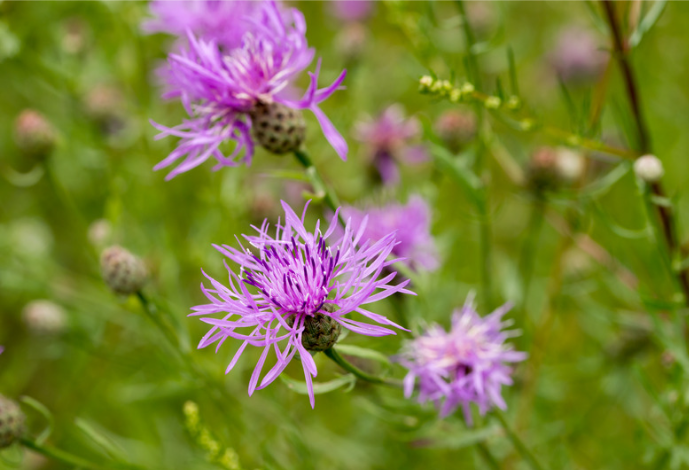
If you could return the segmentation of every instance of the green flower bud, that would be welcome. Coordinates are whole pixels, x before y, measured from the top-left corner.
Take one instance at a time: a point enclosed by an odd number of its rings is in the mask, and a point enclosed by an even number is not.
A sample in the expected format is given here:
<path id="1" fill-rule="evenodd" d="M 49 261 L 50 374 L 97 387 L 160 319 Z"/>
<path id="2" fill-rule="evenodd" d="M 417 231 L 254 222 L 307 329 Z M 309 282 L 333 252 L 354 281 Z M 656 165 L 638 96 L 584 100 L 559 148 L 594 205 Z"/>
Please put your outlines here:
<path id="1" fill-rule="evenodd" d="M 305 349 L 309 351 L 324 351 L 334 346 L 338 339 L 341 332 L 341 325 L 332 318 L 321 313 L 307 316 L 304 322 L 304 330 L 302 334 L 302 344 Z M 291 327 L 294 323 L 295 317 L 293 316 L 286 320 Z"/>
<path id="2" fill-rule="evenodd" d="M 252 130 L 253 136 L 262 147 L 271 152 L 279 155 L 298 150 L 305 138 L 306 127 L 302 112 L 288 107 L 282 104 L 274 102 L 268 104 L 259 102 L 250 114 L 252 121 Z"/>
<path id="3" fill-rule="evenodd" d="M 111 246 L 103 251 L 101 257 L 101 270 L 102 276 L 107 285 L 117 294 L 128 295 L 132 294 L 140 290 L 147 280 L 147 271 L 145 266 L 141 259 L 137 257 L 127 250 L 119 246 Z"/>
<path id="4" fill-rule="evenodd" d="M 24 430 L 25 416 L 18 404 L 14 401 L 0 395 L 0 449 L 8 447 L 24 434 Z"/>

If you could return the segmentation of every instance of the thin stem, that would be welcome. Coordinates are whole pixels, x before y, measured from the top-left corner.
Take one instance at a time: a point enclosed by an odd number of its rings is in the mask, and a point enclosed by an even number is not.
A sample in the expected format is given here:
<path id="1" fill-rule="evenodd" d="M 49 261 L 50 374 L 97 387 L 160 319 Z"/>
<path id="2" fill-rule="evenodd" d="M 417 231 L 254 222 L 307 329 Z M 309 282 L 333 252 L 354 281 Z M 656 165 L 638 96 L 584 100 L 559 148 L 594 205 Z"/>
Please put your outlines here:
<path id="1" fill-rule="evenodd" d="M 113 467 L 105 467 L 88 461 L 82 458 L 56 448 L 41 445 L 27 438 L 22 438 L 19 441 L 24 447 L 55 461 L 73 467 L 96 470 L 105 470 L 108 468 L 115 468 Z M 123 468 L 122 466 L 118 466 L 119 468 Z M 135 467 L 127 467 L 131 469 Z"/>
<path id="2" fill-rule="evenodd" d="M 628 56 L 629 50 L 622 34 L 621 28 L 616 15 L 614 2 L 607 0 L 602 0 L 602 4 L 610 29 L 613 41 L 615 57 L 622 72 L 628 99 L 637 130 L 639 142 L 639 149 L 642 154 L 651 153 L 650 135 L 641 109 L 639 88 L 636 82 Z M 681 248 L 679 244 L 676 229 L 676 222 L 671 208 L 664 205 L 654 204 L 661 225 L 664 238 L 666 242 L 671 260 L 677 255 L 681 255 Z M 687 276 L 687 268 L 676 272 L 677 278 L 685 299 L 685 303 L 689 306 L 689 280 Z M 652 194 L 660 198 L 665 198 L 665 192 L 660 181 L 651 185 Z"/>
<path id="3" fill-rule="evenodd" d="M 227 404 L 232 403 L 236 404 L 236 400 L 226 393 L 222 386 L 197 365 L 189 354 L 181 350 L 179 339 L 174 331 L 163 321 L 157 308 L 141 291 L 137 291 L 136 295 L 149 319 L 156 325 L 188 371 L 203 383 L 209 387 L 212 393 L 209 394 L 210 398 L 219 409 L 229 420 L 233 424 L 237 423 L 237 419 L 230 419 L 229 415 L 226 411 Z"/>
<path id="4" fill-rule="evenodd" d="M 480 69 L 476 55 L 474 52 L 475 39 L 475 35 L 467 14 L 463 0 L 456 0 L 456 4 L 462 16 L 462 28 L 464 33 L 467 52 L 469 59 L 469 63 L 472 70 L 473 79 L 478 87 L 481 88 L 481 76 Z"/>
<path id="5" fill-rule="evenodd" d="M 530 219 L 521 253 L 520 266 L 520 272 L 522 279 L 522 286 L 523 296 L 522 305 L 526 306 L 533 274 L 535 251 L 539 239 L 542 223 L 544 219 L 545 201 L 542 195 L 536 194 L 536 200 L 532 206 Z"/>
<path id="6" fill-rule="evenodd" d="M 492 454 L 490 450 L 487 445 L 483 442 L 479 442 L 476 446 L 481 456 L 489 467 L 496 470 L 500 470 L 501 468 L 500 464 L 496 458 Z"/>
<path id="7" fill-rule="evenodd" d="M 334 347 L 333 347 L 324 351 L 325 355 L 336 363 L 345 370 L 351 373 L 360 379 L 371 383 L 390 386 L 398 388 L 402 388 L 402 382 L 398 380 L 374 376 L 363 371 L 350 363 L 340 355 Z"/>
<path id="8" fill-rule="evenodd" d="M 491 271 L 492 263 L 492 239 L 490 217 L 488 209 L 487 194 L 487 189 L 484 185 L 482 199 L 478 206 L 480 219 L 479 224 L 480 252 L 481 263 L 480 264 L 480 273 L 484 308 L 491 310 L 493 306 L 492 295 L 492 275 Z"/>
<path id="9" fill-rule="evenodd" d="M 524 459 L 530 466 L 534 470 L 544 470 L 544 469 L 533 454 L 514 431 L 510 427 L 504 414 L 500 409 L 496 408 L 493 411 L 493 415 L 497 418 L 506 434 L 514 446 Z"/>
<path id="10" fill-rule="evenodd" d="M 305 168 L 307 176 L 308 176 L 317 193 L 322 193 L 324 202 L 335 213 L 341 205 L 335 193 L 324 181 L 306 151 L 302 150 L 295 150 L 293 153 L 301 165 Z M 338 218 L 343 227 L 346 225 L 342 215 L 338 213 Z"/>

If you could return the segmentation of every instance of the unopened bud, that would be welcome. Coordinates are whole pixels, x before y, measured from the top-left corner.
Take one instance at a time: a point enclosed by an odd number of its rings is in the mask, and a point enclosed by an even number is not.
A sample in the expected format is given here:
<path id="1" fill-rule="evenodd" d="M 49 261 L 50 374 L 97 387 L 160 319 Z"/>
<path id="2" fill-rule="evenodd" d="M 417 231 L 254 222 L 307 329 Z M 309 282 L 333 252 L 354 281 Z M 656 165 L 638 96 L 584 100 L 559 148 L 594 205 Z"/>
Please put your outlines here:
<path id="1" fill-rule="evenodd" d="M 266 103 L 258 102 L 250 114 L 252 121 L 252 129 L 253 135 L 257 142 L 268 151 L 279 155 L 298 150 L 305 139 L 306 127 L 302 112 L 279 103 Z"/>
<path id="2" fill-rule="evenodd" d="M 425 75 L 427 76 L 422 76 L 420 80 L 419 81 L 419 91 L 424 92 L 429 92 L 434 82 L 433 78 L 431 76 Z"/>
<path id="3" fill-rule="evenodd" d="M 469 142 L 474 139 L 477 129 L 477 125 L 475 115 L 467 111 L 449 110 L 441 114 L 435 123 L 435 130 L 438 136 L 448 147 L 451 151 L 456 152 Z"/>
<path id="4" fill-rule="evenodd" d="M 309 351 L 324 351 L 334 346 L 338 339 L 341 331 L 341 327 L 339 323 L 335 321 L 332 317 L 317 312 L 315 315 L 307 315 L 304 321 L 304 330 L 302 333 L 302 344 L 305 349 Z M 294 323 L 295 316 L 288 318 L 288 323 L 291 327 Z"/>
<path id="5" fill-rule="evenodd" d="M 57 142 L 56 131 L 47 119 L 40 113 L 34 110 L 26 109 L 16 118 L 14 131 L 15 139 L 18 148 L 27 156 L 32 158 L 41 159 L 45 158 L 51 152 Z"/>
<path id="6" fill-rule="evenodd" d="M 602 73 L 606 65 L 608 56 L 597 37 L 590 30 L 575 28 L 571 28 L 560 32 L 555 48 L 550 55 L 551 62 L 561 80 L 575 84 L 583 84 L 592 82 Z"/>
<path id="7" fill-rule="evenodd" d="M 555 188 L 558 182 L 557 167 L 557 157 L 556 150 L 550 147 L 543 147 L 536 150 L 531 156 L 528 167 L 528 177 L 530 186 L 537 191 L 549 190 Z"/>
<path id="8" fill-rule="evenodd" d="M 67 316 L 64 310 L 57 304 L 49 300 L 36 300 L 27 304 L 22 311 L 22 319 L 32 333 L 40 335 L 53 335 L 61 333 L 65 328 L 67 320 Z"/>
<path id="9" fill-rule="evenodd" d="M 142 260 L 124 248 L 117 246 L 111 246 L 103 251 L 101 257 L 101 270 L 102 276 L 107 285 L 116 293 L 126 295 L 132 294 L 140 290 L 147 280 L 147 271 Z"/>
<path id="10" fill-rule="evenodd" d="M 565 147 L 559 147 L 556 152 L 556 167 L 558 175 L 561 179 L 567 182 L 572 182 L 577 180 L 582 177 L 586 168 L 586 162 L 584 157 L 581 153 Z"/>
<path id="11" fill-rule="evenodd" d="M 18 404 L 14 401 L 0 395 L 0 449 L 6 448 L 23 436 L 25 430 L 24 426 L 25 420 L 25 416 Z"/>
<path id="12" fill-rule="evenodd" d="M 638 158 L 634 163 L 634 170 L 637 176 L 642 180 L 649 183 L 653 183 L 659 181 L 664 174 L 664 171 L 662 163 L 655 155 L 645 155 Z"/>
<path id="13" fill-rule="evenodd" d="M 365 48 L 368 36 L 366 27 L 361 22 L 348 22 L 343 28 L 338 35 L 336 41 L 337 48 L 344 57 L 348 60 L 352 60 L 358 58 Z"/>
<path id="14" fill-rule="evenodd" d="M 90 224 L 88 230 L 88 238 L 95 248 L 102 248 L 110 241 L 112 234 L 112 224 L 106 219 L 98 219 Z"/>
<path id="15" fill-rule="evenodd" d="M 101 122 L 106 122 L 120 119 L 123 112 L 123 108 L 124 98 L 121 91 L 116 87 L 106 84 L 99 84 L 92 88 L 87 94 L 85 98 L 85 106 L 87 114 L 92 118 Z"/>

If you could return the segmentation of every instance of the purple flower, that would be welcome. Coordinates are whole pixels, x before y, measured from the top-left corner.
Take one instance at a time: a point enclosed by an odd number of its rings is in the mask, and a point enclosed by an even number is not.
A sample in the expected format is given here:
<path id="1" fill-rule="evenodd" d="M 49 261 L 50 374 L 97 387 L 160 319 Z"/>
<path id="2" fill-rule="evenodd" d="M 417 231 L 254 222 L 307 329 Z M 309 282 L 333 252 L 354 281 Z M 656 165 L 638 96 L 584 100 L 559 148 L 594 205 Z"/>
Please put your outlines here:
<path id="1" fill-rule="evenodd" d="M 516 335 L 514 331 L 502 331 L 512 324 L 501 319 L 512 306 L 504 305 L 483 319 L 474 309 L 471 296 L 462 308 L 453 313 L 451 330 L 447 333 L 441 326 L 433 325 L 425 333 L 408 344 L 398 360 L 409 371 L 404 381 L 406 397 L 411 396 L 418 378 L 419 402 L 432 401 L 440 410 L 441 416 L 447 416 L 462 406 L 467 423 L 471 424 L 470 402 L 476 403 L 482 415 L 494 406 L 505 409 L 506 405 L 501 395 L 501 385 L 512 385 L 511 368 L 505 364 L 523 361 L 527 357 L 526 353 L 516 351 L 504 341 Z"/>
<path id="2" fill-rule="evenodd" d="M 189 47 L 180 54 L 170 54 L 166 76 L 168 90 L 163 96 L 167 98 L 179 97 L 191 117 L 172 129 L 152 122 L 161 132 L 156 138 L 173 135 L 181 138 L 176 150 L 156 166 L 156 170 L 169 166 L 183 158 L 182 162 L 168 175 L 167 180 L 199 165 L 212 156 L 217 160 L 216 170 L 226 166 L 236 166 L 242 163 L 250 164 L 254 146 L 251 114 L 260 107 L 276 103 L 292 110 L 309 109 L 315 114 L 328 140 L 341 158 L 346 159 L 347 149 L 346 142 L 318 106 L 339 88 L 346 74 L 346 70 L 327 88 L 317 89 L 320 60 L 314 73 L 309 72 L 311 82 L 302 99 L 296 100 L 289 97 L 293 80 L 313 61 L 315 51 L 308 47 L 305 37 L 306 26 L 303 15 L 296 9 L 280 11 L 274 2 L 263 2 L 257 20 L 253 21 L 254 31 L 244 33 L 241 47 L 225 51 L 220 48 L 215 40 L 198 39 L 191 33 L 188 37 Z M 226 157 L 220 145 L 227 140 L 234 140 L 236 144 L 232 153 Z M 245 155 L 239 160 L 235 160 L 243 149 Z"/>
<path id="3" fill-rule="evenodd" d="M 273 382 L 297 353 L 302 363 L 312 408 L 314 404 L 312 378 L 318 374 L 312 354 L 303 346 L 315 321 L 325 321 L 338 330 L 342 327 L 367 336 L 382 336 L 396 333 L 386 327 L 354 320 L 345 316 L 355 311 L 381 325 L 402 328 L 385 317 L 365 309 L 365 305 L 378 301 L 398 292 L 413 294 L 404 288 L 408 281 L 395 285 L 390 284 L 396 273 L 379 278 L 384 269 L 395 261 L 385 260 L 395 247 L 394 233 L 376 242 L 361 242 L 365 229 L 365 221 L 357 232 L 349 222 L 342 237 L 329 246 L 326 242 L 334 233 L 338 219 L 336 213 L 324 235 L 320 233 L 320 220 L 311 234 L 303 227 L 307 204 L 300 219 L 286 203 L 282 202 L 286 217 L 284 225 L 277 224 L 274 238 L 269 235 L 267 220 L 257 229 L 258 236 L 243 236 L 256 251 L 256 255 L 241 245 L 239 250 L 224 244 L 215 248 L 240 266 L 239 275 L 229 268 L 229 287 L 204 274 L 212 285 L 201 288 L 211 303 L 195 307 L 192 315 L 213 326 L 198 345 L 200 349 L 217 342 L 216 351 L 228 337 L 244 341 L 227 368 L 228 374 L 247 345 L 262 347 L 263 351 L 249 382 L 249 395 Z M 266 358 L 273 349 L 277 359 L 275 366 L 259 381 Z M 214 318 L 219 313 L 223 318 Z"/>
<path id="4" fill-rule="evenodd" d="M 343 213 L 346 218 L 351 218 L 353 225 L 357 228 L 368 216 L 368 223 L 365 227 L 363 239 L 380 240 L 394 232 L 397 243 L 393 249 L 393 254 L 400 258 L 413 269 L 420 268 L 429 271 L 437 269 L 439 263 L 434 241 L 430 233 L 431 214 L 428 205 L 424 199 L 419 196 L 412 196 L 406 204 L 394 204 L 362 210 L 351 207 L 343 207 Z"/>
<path id="5" fill-rule="evenodd" d="M 561 32 L 557 39 L 556 45 L 550 56 L 550 60 L 560 78 L 565 82 L 586 83 L 595 80 L 603 71 L 610 55 L 604 51 L 599 40 L 591 31 L 575 27 L 571 27 Z"/>
<path id="6" fill-rule="evenodd" d="M 373 2 L 370 0 L 332 0 L 330 3 L 332 14 L 339 19 L 345 21 L 362 21 L 369 17 L 373 9 Z"/>
<path id="7" fill-rule="evenodd" d="M 404 111 L 400 105 L 392 105 L 382 112 L 378 119 L 361 122 L 356 125 L 354 130 L 355 138 L 369 147 L 369 153 L 372 163 L 377 169 L 384 183 L 393 185 L 399 181 L 398 163 L 417 164 L 426 161 L 428 157 L 426 149 L 420 145 L 414 145 L 413 141 L 419 138 L 421 134 L 421 125 L 415 118 L 405 118 Z"/>
<path id="8" fill-rule="evenodd" d="M 260 10 L 260 2 L 254 1 L 228 0 L 198 0 L 182 1 L 156 0 L 150 4 L 150 10 L 155 18 L 145 21 L 142 27 L 148 33 L 163 32 L 183 37 L 190 31 L 194 34 L 206 40 L 215 40 L 218 45 L 229 49 L 241 46 L 243 34 L 252 28 L 252 24 L 245 18 L 257 15 Z"/>

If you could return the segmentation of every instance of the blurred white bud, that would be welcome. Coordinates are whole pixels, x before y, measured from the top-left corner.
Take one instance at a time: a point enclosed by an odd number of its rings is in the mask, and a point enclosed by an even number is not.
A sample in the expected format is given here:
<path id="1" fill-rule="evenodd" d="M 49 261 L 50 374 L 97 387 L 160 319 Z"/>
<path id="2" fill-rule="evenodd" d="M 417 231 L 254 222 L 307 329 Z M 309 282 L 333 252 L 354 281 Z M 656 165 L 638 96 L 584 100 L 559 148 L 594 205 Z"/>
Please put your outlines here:
<path id="1" fill-rule="evenodd" d="M 101 257 L 101 273 L 104 280 L 109 287 L 117 294 L 128 295 L 132 294 L 140 290 L 147 280 L 147 270 L 142 260 L 124 248 L 119 246 L 111 246 L 103 251 Z"/>
<path id="2" fill-rule="evenodd" d="M 662 163 L 655 155 L 644 155 L 636 160 L 634 164 L 634 170 L 637 176 L 642 180 L 649 183 L 653 183 L 659 181 L 664 174 L 664 171 Z"/>
<path id="3" fill-rule="evenodd" d="M 40 335 L 52 335 L 61 333 L 65 329 L 67 321 L 67 316 L 62 307 L 49 300 L 36 300 L 27 304 L 22 311 L 22 319 L 32 333 Z"/>
<path id="4" fill-rule="evenodd" d="M 358 58 L 365 48 L 368 36 L 367 30 L 365 26 L 358 22 L 352 22 L 346 24 L 338 34 L 336 40 L 336 45 L 341 54 L 348 60 L 352 60 Z"/>
<path id="5" fill-rule="evenodd" d="M 565 181 L 570 182 L 578 180 L 583 174 L 585 170 L 585 158 L 581 153 L 565 147 L 561 147 L 557 149 L 556 167 L 559 177 Z"/>
<path id="6" fill-rule="evenodd" d="M 112 235 L 112 225 L 107 219 L 98 219 L 91 223 L 88 229 L 88 238 L 94 247 L 101 248 L 109 243 Z"/>

